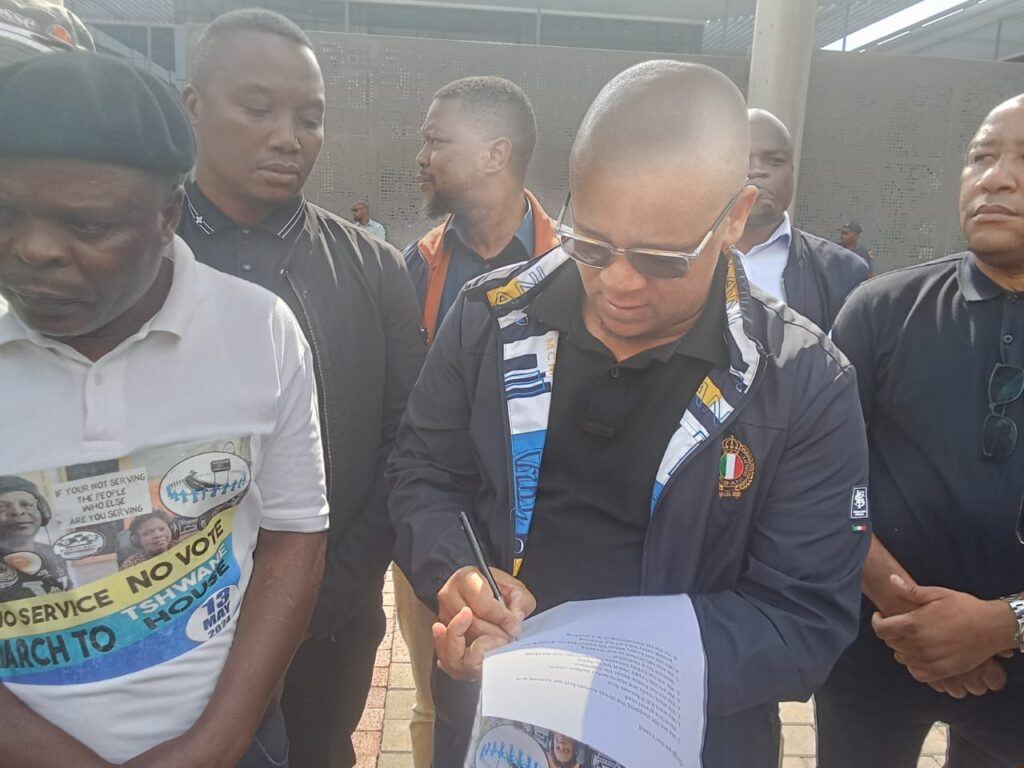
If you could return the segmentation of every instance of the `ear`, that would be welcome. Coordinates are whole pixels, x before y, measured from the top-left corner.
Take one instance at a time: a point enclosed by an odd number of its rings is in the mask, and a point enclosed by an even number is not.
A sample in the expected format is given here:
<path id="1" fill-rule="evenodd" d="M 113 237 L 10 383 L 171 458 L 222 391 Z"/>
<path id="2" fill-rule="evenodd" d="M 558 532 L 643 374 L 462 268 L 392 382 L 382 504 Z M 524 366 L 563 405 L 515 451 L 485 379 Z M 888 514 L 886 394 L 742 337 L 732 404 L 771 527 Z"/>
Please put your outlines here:
<path id="1" fill-rule="evenodd" d="M 194 84 L 190 83 L 185 86 L 182 97 L 184 107 L 191 125 L 195 128 L 198 123 L 200 106 L 199 105 L 201 98 L 199 93 Z"/>
<path id="2" fill-rule="evenodd" d="M 731 247 L 741 239 L 746 226 L 747 219 L 757 198 L 758 191 L 756 187 L 747 184 L 742 191 L 722 224 L 723 248 Z"/>
<path id="3" fill-rule="evenodd" d="M 512 152 L 512 143 L 508 138 L 500 137 L 489 142 L 485 166 L 485 170 L 490 173 L 498 173 L 508 167 L 511 162 Z"/>
<path id="4" fill-rule="evenodd" d="M 172 241 L 181 219 L 184 197 L 184 188 L 179 185 L 167 194 L 164 204 L 160 212 L 160 219 L 161 239 L 165 246 Z"/>

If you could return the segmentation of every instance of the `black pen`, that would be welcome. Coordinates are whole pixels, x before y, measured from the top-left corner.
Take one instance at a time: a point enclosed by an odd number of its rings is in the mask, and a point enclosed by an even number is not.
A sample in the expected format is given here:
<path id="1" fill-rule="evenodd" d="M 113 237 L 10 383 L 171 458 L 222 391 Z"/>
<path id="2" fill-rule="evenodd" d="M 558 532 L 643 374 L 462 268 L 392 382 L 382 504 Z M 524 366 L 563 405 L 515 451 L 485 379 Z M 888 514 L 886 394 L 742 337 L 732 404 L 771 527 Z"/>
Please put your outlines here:
<path id="1" fill-rule="evenodd" d="M 504 601 L 502 595 L 498 586 L 485 559 L 477 537 L 468 517 L 465 512 L 460 510 L 459 514 L 463 530 L 472 549 L 479 569 L 483 574 L 487 581 L 495 598 L 504 605 Z"/>

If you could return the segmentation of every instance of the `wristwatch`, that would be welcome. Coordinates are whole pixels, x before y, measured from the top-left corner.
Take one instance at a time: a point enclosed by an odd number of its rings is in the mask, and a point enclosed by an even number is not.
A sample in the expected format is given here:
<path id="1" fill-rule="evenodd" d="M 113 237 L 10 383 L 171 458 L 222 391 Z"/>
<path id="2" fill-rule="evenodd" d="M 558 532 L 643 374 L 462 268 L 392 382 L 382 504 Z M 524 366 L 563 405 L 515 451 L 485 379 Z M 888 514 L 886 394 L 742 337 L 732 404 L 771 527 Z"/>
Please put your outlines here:
<path id="1" fill-rule="evenodd" d="M 1024 653 L 1024 596 L 1019 594 L 1002 598 L 1009 606 L 1014 613 L 1018 623 L 1017 631 L 1014 636 L 1014 641 L 1017 643 L 1019 652 Z"/>

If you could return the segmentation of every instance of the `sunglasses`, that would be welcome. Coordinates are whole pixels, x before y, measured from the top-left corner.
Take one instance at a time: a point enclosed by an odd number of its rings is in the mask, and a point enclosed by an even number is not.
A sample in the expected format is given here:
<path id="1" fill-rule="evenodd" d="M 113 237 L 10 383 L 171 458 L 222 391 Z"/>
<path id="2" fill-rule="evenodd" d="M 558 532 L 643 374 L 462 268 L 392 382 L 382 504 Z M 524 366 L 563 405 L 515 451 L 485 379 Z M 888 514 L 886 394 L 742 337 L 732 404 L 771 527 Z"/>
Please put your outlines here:
<path id="1" fill-rule="evenodd" d="M 1013 420 L 1005 416 L 1005 407 L 1020 398 L 1024 392 L 1024 368 L 1004 364 L 1000 362 L 996 364 L 990 376 L 988 389 L 989 409 L 983 425 L 983 438 L 982 453 L 985 458 L 1005 458 L 1013 453 L 1018 439 L 1018 427 Z"/>
<path id="2" fill-rule="evenodd" d="M 564 251 L 579 264 L 596 269 L 604 269 L 610 266 L 618 255 L 624 256 L 638 273 L 653 279 L 680 279 L 687 275 L 691 264 L 699 258 L 718 228 L 740 196 L 742 189 L 730 199 L 694 251 L 671 251 L 639 248 L 623 249 L 606 242 L 578 234 L 571 228 L 562 223 L 570 207 L 571 193 L 567 196 L 556 223 L 556 232 Z"/>

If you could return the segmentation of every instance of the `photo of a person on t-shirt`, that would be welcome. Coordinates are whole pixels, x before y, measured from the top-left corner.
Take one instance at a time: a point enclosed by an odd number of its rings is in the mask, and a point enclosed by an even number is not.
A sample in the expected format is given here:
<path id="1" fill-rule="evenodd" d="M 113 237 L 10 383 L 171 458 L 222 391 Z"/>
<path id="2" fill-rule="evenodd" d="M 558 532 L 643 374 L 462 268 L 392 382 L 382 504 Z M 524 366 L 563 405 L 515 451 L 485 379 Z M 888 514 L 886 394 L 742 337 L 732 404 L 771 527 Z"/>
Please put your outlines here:
<path id="1" fill-rule="evenodd" d="M 176 542 L 175 532 L 168 518 L 161 511 L 156 511 L 136 517 L 129 527 L 131 544 L 136 548 L 136 552 L 124 560 L 120 567 L 121 570 L 133 567 L 170 549 Z"/>
<path id="2" fill-rule="evenodd" d="M 0 476 L 0 570 L 0 603 L 69 589 L 68 575 L 54 555 L 52 548 L 35 540 L 38 533 L 50 520 L 51 513 L 48 503 L 35 484 L 19 476 Z"/>

